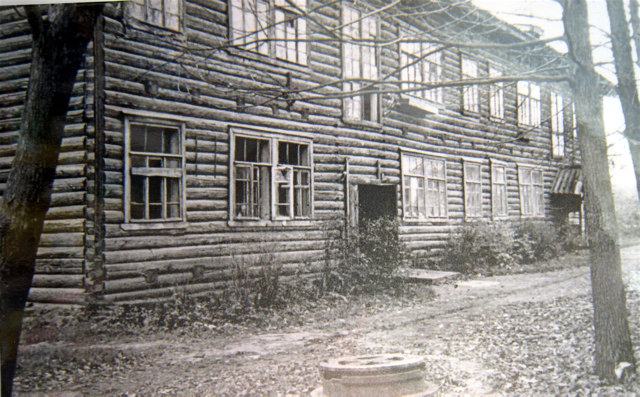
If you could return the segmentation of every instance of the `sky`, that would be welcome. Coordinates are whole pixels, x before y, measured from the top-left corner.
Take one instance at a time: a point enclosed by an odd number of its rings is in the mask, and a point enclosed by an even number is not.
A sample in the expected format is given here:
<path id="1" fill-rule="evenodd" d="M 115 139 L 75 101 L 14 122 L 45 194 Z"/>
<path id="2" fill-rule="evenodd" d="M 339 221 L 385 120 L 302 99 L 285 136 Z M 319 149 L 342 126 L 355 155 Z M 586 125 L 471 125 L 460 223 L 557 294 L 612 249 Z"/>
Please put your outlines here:
<path id="1" fill-rule="evenodd" d="M 561 22 L 562 14 L 562 7 L 555 0 L 471 0 L 476 6 L 491 12 L 499 18 L 512 24 L 534 25 L 543 29 L 543 38 L 549 38 L 562 35 L 564 30 Z M 631 199 L 637 199 L 635 179 L 626 139 L 618 132 L 624 130 L 624 121 L 618 98 L 610 97 L 604 100 L 604 110 L 605 128 L 608 134 L 608 140 L 610 145 L 609 152 L 612 166 L 611 170 L 612 182 L 615 194 L 619 197 Z M 602 74 L 615 83 L 615 75 L 612 60 L 612 55 L 608 45 L 608 38 L 603 32 L 609 32 L 609 23 L 605 0 L 588 0 L 589 10 L 589 21 L 592 26 L 591 33 L 591 41 L 594 46 L 594 59 L 596 63 L 609 63 L 599 69 Z M 559 51 L 567 51 L 563 43 L 557 43 L 552 45 Z"/>

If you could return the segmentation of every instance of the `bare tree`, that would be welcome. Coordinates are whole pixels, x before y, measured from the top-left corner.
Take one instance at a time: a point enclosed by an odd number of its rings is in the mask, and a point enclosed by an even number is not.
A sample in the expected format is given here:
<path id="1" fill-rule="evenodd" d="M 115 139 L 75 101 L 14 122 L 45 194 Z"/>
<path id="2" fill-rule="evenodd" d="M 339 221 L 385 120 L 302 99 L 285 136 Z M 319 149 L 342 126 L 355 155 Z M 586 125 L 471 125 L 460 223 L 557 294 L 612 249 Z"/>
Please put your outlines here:
<path id="1" fill-rule="evenodd" d="M 10 396 L 24 307 L 34 273 L 36 253 L 45 216 L 49 206 L 67 108 L 77 71 L 81 67 L 87 45 L 92 38 L 96 20 L 103 7 L 96 5 L 62 5 L 49 7 L 45 14 L 35 7 L 26 7 L 33 38 L 31 73 L 16 156 L 0 208 L 0 284 L 2 319 L 2 397 Z M 251 87 L 231 87 L 215 75 L 215 69 L 197 62 L 190 63 L 190 55 L 212 54 L 230 47 L 244 48 L 257 44 L 249 38 L 237 41 L 225 41 L 216 46 L 174 43 L 173 47 L 183 45 L 182 52 L 177 56 L 185 73 L 219 87 L 221 95 L 247 94 L 256 96 L 260 105 L 275 101 L 324 101 L 358 95 L 373 88 L 377 93 L 393 95 L 411 91 L 522 80 L 563 81 L 569 78 L 565 60 L 549 51 L 545 44 L 556 39 L 531 39 L 499 43 L 471 40 L 468 36 L 499 35 L 504 26 L 493 19 L 478 13 L 465 1 L 450 0 L 419 3 L 395 1 L 381 6 L 365 16 L 378 15 L 385 19 L 424 18 L 424 29 L 421 34 L 385 42 L 350 38 L 341 33 L 342 26 L 328 28 L 314 17 L 314 10 L 298 10 L 299 18 L 304 18 L 323 33 L 321 40 L 341 44 L 345 42 L 378 47 L 395 46 L 402 42 L 423 42 L 436 45 L 438 49 L 453 47 L 504 51 L 533 65 L 530 70 L 521 71 L 517 74 L 414 85 L 410 88 L 403 88 L 399 76 L 404 65 L 380 78 L 371 80 L 359 79 L 359 89 L 343 91 L 346 79 L 310 84 L 295 88 L 288 79 L 273 78 L 271 85 L 262 89 Z M 587 184 L 587 206 L 591 217 L 589 235 L 592 246 L 594 301 L 596 312 L 596 349 L 598 357 L 607 356 L 609 350 L 614 351 L 611 359 L 597 359 L 600 374 L 609 378 L 613 367 L 622 362 L 633 363 L 633 358 L 619 353 L 617 340 L 627 347 L 628 328 L 626 320 L 624 291 L 621 287 L 620 265 L 610 184 L 606 185 L 609 172 L 602 168 L 601 160 L 607 161 L 601 145 L 600 128 L 602 123 L 601 106 L 595 86 L 597 79 L 582 48 L 571 42 L 575 65 L 572 83 L 576 93 Z M 457 33 L 445 40 L 434 40 L 426 20 L 436 14 L 446 15 L 446 21 L 436 29 L 449 29 Z M 564 18 L 568 37 L 576 37 L 576 29 L 582 29 L 580 15 L 567 11 Z M 603 335 L 602 321 L 609 321 L 608 315 L 614 315 L 621 331 Z M 581 11 L 582 2 L 564 1 L 565 9 Z M 606 293 L 605 287 L 612 287 L 615 293 Z M 467 22 L 469 15 L 481 15 Z M 287 0 L 290 6 L 295 7 L 295 2 Z M 260 28 L 272 29 L 273 25 Z"/>
<path id="2" fill-rule="evenodd" d="M 2 396 L 7 397 L 11 395 L 24 309 L 34 273 L 36 256 L 45 217 L 51 202 L 51 194 L 64 128 L 68 105 L 78 70 L 82 67 L 87 46 L 93 36 L 96 20 L 102 9 L 102 5 L 66 5 L 48 6 L 46 13 L 34 6 L 25 7 L 33 38 L 31 69 L 26 101 L 23 112 L 17 151 L 3 198 L 0 202 L 0 297 L 2 373 Z"/>
<path id="3" fill-rule="evenodd" d="M 626 298 L 622 277 L 620 252 L 617 233 L 617 226 L 607 156 L 607 148 L 603 117 L 602 93 L 598 88 L 598 76 L 594 67 L 589 36 L 587 5 L 584 0 L 562 0 L 563 18 L 569 51 L 573 62 L 571 85 L 575 96 L 578 124 L 578 137 L 582 155 L 582 161 L 586 190 L 585 204 L 587 213 L 587 236 L 589 241 L 595 330 L 595 370 L 600 377 L 612 381 L 620 380 L 623 369 L 634 370 L 635 364 L 627 317 Z"/>

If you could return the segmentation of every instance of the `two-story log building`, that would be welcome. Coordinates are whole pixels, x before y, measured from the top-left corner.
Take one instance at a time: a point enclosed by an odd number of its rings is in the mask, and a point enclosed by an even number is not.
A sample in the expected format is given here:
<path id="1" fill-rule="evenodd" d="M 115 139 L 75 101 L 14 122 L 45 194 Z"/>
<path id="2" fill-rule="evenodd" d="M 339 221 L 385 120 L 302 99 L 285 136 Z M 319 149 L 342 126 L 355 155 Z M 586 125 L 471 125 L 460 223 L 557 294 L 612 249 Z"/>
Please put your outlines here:
<path id="1" fill-rule="evenodd" d="M 173 287 L 183 285 L 194 293 L 213 291 L 229 278 L 232 263 L 257 255 L 270 254 L 289 271 L 306 265 L 311 272 L 321 264 L 328 225 L 343 221 L 355 225 L 364 218 L 387 215 L 399 218 L 401 238 L 414 252 L 426 256 L 442 245 L 457 225 L 480 220 L 561 219 L 581 207 L 571 101 L 562 83 L 552 83 L 562 71 L 563 62 L 548 46 L 520 44 L 537 39 L 535 34 L 513 27 L 460 1 L 250 0 L 133 0 L 106 5 L 76 84 L 70 105 L 51 206 L 40 246 L 31 299 L 39 302 L 80 303 L 92 299 L 118 302 L 169 296 Z M 0 7 L 0 183 L 6 182 L 14 154 L 29 71 L 31 38 L 28 24 L 18 8 Z"/>

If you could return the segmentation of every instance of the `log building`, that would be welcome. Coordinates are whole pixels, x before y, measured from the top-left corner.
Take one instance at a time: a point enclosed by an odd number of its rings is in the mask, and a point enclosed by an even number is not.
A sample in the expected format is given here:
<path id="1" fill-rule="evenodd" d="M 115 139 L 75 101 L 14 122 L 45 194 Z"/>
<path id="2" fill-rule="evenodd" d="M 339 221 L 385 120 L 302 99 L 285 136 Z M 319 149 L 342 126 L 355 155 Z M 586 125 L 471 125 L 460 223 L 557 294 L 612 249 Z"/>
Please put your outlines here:
<path id="1" fill-rule="evenodd" d="M 31 301 L 52 303 L 127 302 L 170 296 L 175 285 L 199 294 L 218 289 L 230 276 L 234 262 L 251 263 L 255 255 L 271 255 L 289 273 L 301 268 L 313 273 L 321 265 L 327 229 L 339 221 L 355 226 L 364 219 L 387 215 L 401 220 L 400 237 L 413 252 L 427 257 L 443 245 L 455 226 L 480 220 L 560 220 L 580 210 L 579 156 L 570 96 L 560 79 L 566 64 L 558 54 L 542 44 L 523 45 L 539 38 L 534 32 L 511 26 L 464 2 L 444 0 L 387 2 L 340 0 L 133 0 L 106 5 L 78 76 L 69 110 L 52 202 L 39 249 Z M 0 7 L 0 192 L 4 188 L 15 151 L 29 71 L 31 37 L 28 23 L 17 7 Z"/>

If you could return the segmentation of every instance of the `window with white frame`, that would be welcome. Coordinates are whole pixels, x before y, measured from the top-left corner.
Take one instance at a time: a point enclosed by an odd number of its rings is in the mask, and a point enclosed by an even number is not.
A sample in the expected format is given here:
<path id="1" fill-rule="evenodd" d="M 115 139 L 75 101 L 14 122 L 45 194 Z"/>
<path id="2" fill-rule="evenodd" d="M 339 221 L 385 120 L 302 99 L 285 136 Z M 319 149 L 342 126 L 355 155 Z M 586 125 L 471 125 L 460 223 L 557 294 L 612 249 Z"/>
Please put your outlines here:
<path id="1" fill-rule="evenodd" d="M 182 145 L 183 137 L 182 126 L 161 122 L 141 122 L 128 120 L 126 125 L 127 131 L 126 152 L 126 221 L 130 222 L 159 221 L 180 221 L 184 219 L 184 155 Z"/>
<path id="2" fill-rule="evenodd" d="M 250 51 L 300 64 L 307 64 L 307 23 L 302 13 L 306 8 L 306 0 L 292 0 L 293 6 L 284 0 L 230 0 L 230 21 L 229 26 L 231 43 Z"/>
<path id="3" fill-rule="evenodd" d="M 492 213 L 494 218 L 506 217 L 508 214 L 507 187 L 507 182 L 506 165 L 492 161 L 491 164 L 491 180 L 492 202 Z"/>
<path id="4" fill-rule="evenodd" d="M 435 103 L 442 103 L 442 99 L 443 93 L 442 88 L 425 89 L 425 85 L 440 83 L 442 76 L 442 52 L 433 44 L 417 42 L 404 42 L 400 44 L 400 59 L 402 90 L 411 90 L 407 94 L 428 100 Z M 405 36 L 410 36 L 410 34 L 405 34 Z"/>
<path id="5" fill-rule="evenodd" d="M 564 122 L 564 104 L 563 97 L 559 94 L 552 92 L 551 95 L 551 127 L 552 149 L 552 155 L 557 158 L 562 158 L 565 154 L 565 138 L 564 133 L 565 129 Z"/>
<path id="6" fill-rule="evenodd" d="M 517 84 L 517 102 L 518 124 L 526 126 L 531 126 L 536 127 L 540 126 L 541 120 L 541 98 L 540 87 L 532 82 L 524 81 L 519 81 Z"/>
<path id="7" fill-rule="evenodd" d="M 479 113 L 480 111 L 479 88 L 477 84 L 469 84 L 463 86 L 462 91 L 463 110 L 467 112 Z M 479 72 L 478 62 L 472 59 L 466 57 L 462 57 L 461 62 L 461 74 L 463 80 L 473 80 L 478 78 Z"/>
<path id="8" fill-rule="evenodd" d="M 446 169 L 446 163 L 444 159 L 433 158 L 411 153 L 402 153 L 402 160 L 403 183 L 404 199 L 404 213 L 405 219 L 423 220 L 429 218 L 445 217 L 447 212 Z"/>
<path id="9" fill-rule="evenodd" d="M 357 95 L 346 97 L 343 102 L 345 119 L 357 120 L 379 121 L 380 114 L 379 94 L 373 89 L 360 92 L 372 81 L 377 81 L 379 77 L 379 61 L 375 42 L 378 36 L 378 23 L 375 17 L 364 17 L 360 11 L 345 5 L 342 9 L 342 33 L 344 38 L 342 47 L 343 69 L 343 76 L 346 81 L 343 84 L 343 90 L 347 93 L 355 93 Z"/>
<path id="10" fill-rule="evenodd" d="M 241 133 L 234 134 L 233 145 L 232 183 L 234 188 L 231 209 L 232 220 L 274 220 L 307 219 L 311 217 L 312 211 L 312 149 L 310 140 L 294 137 L 279 136 L 264 134 L 257 135 Z"/>
<path id="11" fill-rule="evenodd" d="M 521 214 L 524 216 L 544 216 L 544 193 L 543 174 L 541 170 L 533 167 L 518 166 L 521 209 Z"/>
<path id="12" fill-rule="evenodd" d="M 489 109 L 490 117 L 494 119 L 500 120 L 504 119 L 504 82 L 493 82 L 489 87 Z M 489 78 L 498 78 L 502 76 L 502 72 L 494 67 L 493 65 L 489 65 Z"/>
<path id="13" fill-rule="evenodd" d="M 131 0 L 127 2 L 127 10 L 131 16 L 137 19 L 153 25 L 175 31 L 181 31 L 181 25 L 183 0 Z"/>
<path id="14" fill-rule="evenodd" d="M 464 161 L 464 170 L 463 174 L 464 180 L 464 193 L 465 215 L 467 217 L 482 217 L 482 181 L 481 164 L 476 162 Z"/>

